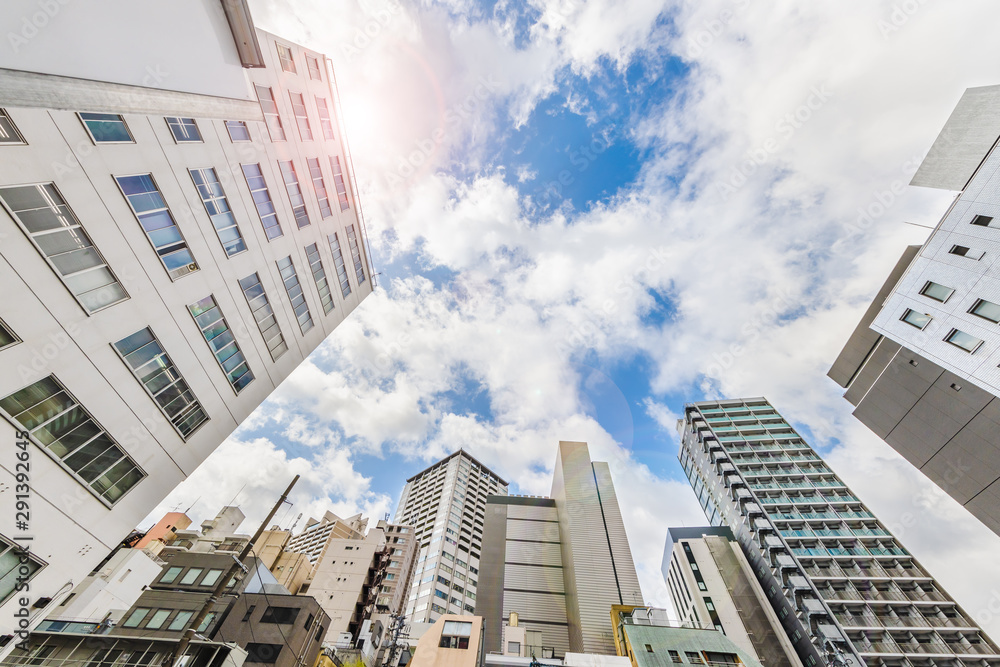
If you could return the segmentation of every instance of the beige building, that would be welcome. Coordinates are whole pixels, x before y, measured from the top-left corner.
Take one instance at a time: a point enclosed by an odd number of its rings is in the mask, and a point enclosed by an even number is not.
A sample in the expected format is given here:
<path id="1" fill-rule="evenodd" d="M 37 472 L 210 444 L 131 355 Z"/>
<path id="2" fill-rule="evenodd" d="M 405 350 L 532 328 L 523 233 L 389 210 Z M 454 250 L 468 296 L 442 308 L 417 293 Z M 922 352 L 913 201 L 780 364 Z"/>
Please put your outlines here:
<path id="1" fill-rule="evenodd" d="M 481 664 L 483 652 L 483 619 L 478 616 L 447 614 L 441 616 L 420 638 L 408 667 L 475 667 Z"/>

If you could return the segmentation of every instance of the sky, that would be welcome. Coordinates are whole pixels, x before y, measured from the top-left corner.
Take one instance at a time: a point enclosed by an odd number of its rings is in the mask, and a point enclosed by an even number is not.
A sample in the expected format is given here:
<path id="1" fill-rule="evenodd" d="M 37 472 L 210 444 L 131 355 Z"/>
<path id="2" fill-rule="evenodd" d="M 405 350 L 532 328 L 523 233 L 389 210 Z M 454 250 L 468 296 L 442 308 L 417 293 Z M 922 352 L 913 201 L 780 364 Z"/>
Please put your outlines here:
<path id="1" fill-rule="evenodd" d="M 187 509 L 198 522 L 232 501 L 244 508 L 250 532 L 295 473 L 303 476 L 277 521 L 288 528 L 299 516 L 364 513 L 375 520 L 393 512 L 405 479 L 461 446 L 509 481 L 511 493 L 547 495 L 559 440 L 587 441 L 594 459 L 609 461 L 647 604 L 670 607 L 659 569 L 667 527 L 707 523 L 677 462 L 676 421 L 686 401 L 766 396 L 974 618 L 1000 640 L 1000 539 L 854 419 L 828 369 L 906 245 L 923 242 L 956 193 L 905 186 L 966 87 L 999 84 L 1000 45 L 988 29 L 1000 22 L 1000 6 L 986 0 L 768 0 L 570 0 L 398 2 L 394 0 L 250 0 L 256 23 L 264 29 L 329 55 L 333 62 L 378 288 L 201 467 L 151 514 L 147 524 L 169 509 Z"/>

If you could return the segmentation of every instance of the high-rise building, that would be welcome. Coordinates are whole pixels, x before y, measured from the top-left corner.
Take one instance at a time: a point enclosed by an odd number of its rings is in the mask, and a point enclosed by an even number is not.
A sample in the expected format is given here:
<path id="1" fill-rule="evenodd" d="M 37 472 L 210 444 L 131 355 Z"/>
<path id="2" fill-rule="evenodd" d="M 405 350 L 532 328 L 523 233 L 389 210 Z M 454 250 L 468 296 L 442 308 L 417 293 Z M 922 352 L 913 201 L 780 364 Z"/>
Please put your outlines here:
<path id="1" fill-rule="evenodd" d="M 32 603 L 66 595 L 151 509 L 185 478 L 371 293 L 372 277 L 343 135 L 337 122 L 338 102 L 329 60 L 321 54 L 254 28 L 246 0 L 181 0 L 176 3 L 48 3 L 14 0 L 0 5 L 0 21 L 11 27 L 12 47 L 0 53 L 0 373 L 0 437 L 21 460 L 0 470 L 0 483 L 13 490 L 31 487 L 23 518 L 9 511 L 0 521 L 0 558 L 18 558 L 13 551 L 23 545 L 28 590 L 14 596 L 15 576 L 0 579 L 0 635 L 12 632 L 15 606 L 25 593 Z"/>
<path id="2" fill-rule="evenodd" d="M 801 660 L 808 666 L 841 663 L 838 657 L 869 665 L 1000 665 L 1000 650 L 965 612 L 869 510 L 765 398 L 688 403 L 677 426 L 681 437 L 680 461 L 712 525 L 730 527 Z"/>
<path id="3" fill-rule="evenodd" d="M 739 545 L 727 526 L 692 528 L 669 528 L 661 569 L 681 626 L 695 628 L 713 628 L 721 632 L 761 664 L 773 667 L 803 667 Z"/>
<path id="4" fill-rule="evenodd" d="M 586 442 L 559 442 L 550 497 L 514 496 L 492 496 L 487 501 L 483 553 L 476 613 L 485 618 L 487 651 L 503 651 L 503 620 L 515 613 L 526 633 L 528 645 L 536 658 L 563 656 L 570 652 L 614 655 L 616 646 L 608 624 L 612 605 L 641 604 L 643 599 L 608 464 L 591 460 Z"/>
<path id="5" fill-rule="evenodd" d="M 1000 86 L 967 89 L 910 184 L 959 192 L 924 245 L 907 248 L 829 372 L 829 376 L 846 389 L 845 398 L 855 406 L 855 416 L 995 532 L 1000 534 L 1000 330 L 1000 157 L 996 142 L 1000 132 Z"/>
<path id="6" fill-rule="evenodd" d="M 406 609 L 407 620 L 415 623 L 436 621 L 442 614 L 472 614 L 475 610 L 487 496 L 506 495 L 508 483 L 463 450 L 459 450 L 408 479 L 401 494 L 395 517 L 395 523 L 414 526 L 414 537 L 420 545 Z"/>

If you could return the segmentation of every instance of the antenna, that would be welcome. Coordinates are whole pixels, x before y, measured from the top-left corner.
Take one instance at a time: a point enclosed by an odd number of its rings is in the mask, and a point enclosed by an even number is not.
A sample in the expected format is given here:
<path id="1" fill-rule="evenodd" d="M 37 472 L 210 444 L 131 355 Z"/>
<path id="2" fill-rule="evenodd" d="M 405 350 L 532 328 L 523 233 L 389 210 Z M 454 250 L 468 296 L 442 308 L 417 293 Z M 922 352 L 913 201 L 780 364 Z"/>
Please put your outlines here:
<path id="1" fill-rule="evenodd" d="M 197 497 L 192 503 L 184 512 L 184 514 L 188 514 L 193 508 L 195 506 L 202 496 Z M 178 503 L 178 507 L 179 509 L 179 505 Z"/>
<path id="2" fill-rule="evenodd" d="M 289 529 L 289 532 L 293 531 L 295 527 L 304 514 L 300 512 L 293 523 Z"/>

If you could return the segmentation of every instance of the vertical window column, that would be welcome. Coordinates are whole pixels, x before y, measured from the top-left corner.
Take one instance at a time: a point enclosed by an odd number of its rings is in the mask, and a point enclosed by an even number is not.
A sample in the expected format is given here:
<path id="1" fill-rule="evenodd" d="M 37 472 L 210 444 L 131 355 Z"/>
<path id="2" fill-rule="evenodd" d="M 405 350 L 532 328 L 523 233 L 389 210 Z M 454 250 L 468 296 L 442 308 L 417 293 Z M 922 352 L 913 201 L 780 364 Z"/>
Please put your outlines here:
<path id="1" fill-rule="evenodd" d="M 225 252 L 230 257 L 246 250 L 246 246 L 214 168 L 189 169 L 192 178 Z"/>
<path id="2" fill-rule="evenodd" d="M 153 179 L 151 173 L 133 176 L 115 177 L 118 184 L 172 281 L 198 270 L 198 266 Z"/>
<path id="3" fill-rule="evenodd" d="M 356 234 L 355 235 L 354 225 L 348 225 L 346 228 L 350 248 L 359 285 L 365 282 L 365 277 L 364 266 L 361 254 L 361 251 Z"/>
<path id="4" fill-rule="evenodd" d="M 344 299 L 351 293 L 351 289 L 343 255 L 339 239 L 337 233 L 328 235 L 328 239 L 335 264 Z"/>
<path id="5" fill-rule="evenodd" d="M 342 210 L 346 210 L 350 208 L 349 199 L 347 193 L 346 185 L 339 158 L 338 156 L 331 156 L 330 160 L 334 178 L 334 182 L 338 195 L 339 202 Z"/>
<path id="6" fill-rule="evenodd" d="M 247 164 L 241 166 L 243 172 L 254 203 L 266 235 L 269 241 L 284 235 L 277 217 L 273 201 L 270 196 L 268 188 L 259 164 Z"/>
<path id="7" fill-rule="evenodd" d="M 275 362 L 288 348 L 258 274 L 254 273 L 238 281 L 247 300 L 261 334 L 272 358 Z"/>
<path id="8" fill-rule="evenodd" d="M 313 327 L 313 323 L 303 291 L 297 276 L 291 256 L 289 256 L 276 262 L 292 308 L 303 335 Z"/>
<path id="9" fill-rule="evenodd" d="M 309 169 L 315 192 L 319 205 L 322 219 L 332 216 L 332 212 L 327 191 L 323 177 L 319 159 L 315 158 L 307 158 L 307 164 Z"/>
<path id="10" fill-rule="evenodd" d="M 334 307 L 334 302 L 322 263 L 317 244 L 315 243 L 305 247 L 310 268 L 314 278 L 324 311 L 324 314 L 328 314 Z"/>
<path id="11" fill-rule="evenodd" d="M 298 228 L 302 228 L 311 224 L 305 204 L 305 200 L 297 178 L 297 174 L 292 161 L 279 161 L 278 163 Z"/>
<path id="12" fill-rule="evenodd" d="M 285 141 L 286 137 L 277 107 L 273 92 L 270 87 L 256 85 L 255 88 L 271 141 Z"/>
<path id="13" fill-rule="evenodd" d="M 255 379 L 245 359 L 228 324 L 222 314 L 213 296 L 210 295 L 187 307 L 229 382 L 237 394 Z"/>

